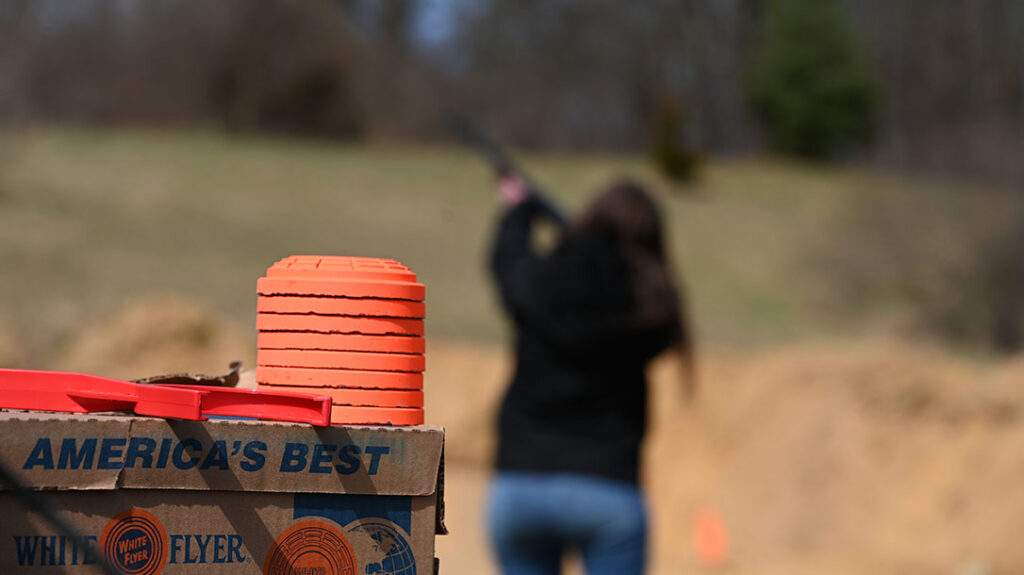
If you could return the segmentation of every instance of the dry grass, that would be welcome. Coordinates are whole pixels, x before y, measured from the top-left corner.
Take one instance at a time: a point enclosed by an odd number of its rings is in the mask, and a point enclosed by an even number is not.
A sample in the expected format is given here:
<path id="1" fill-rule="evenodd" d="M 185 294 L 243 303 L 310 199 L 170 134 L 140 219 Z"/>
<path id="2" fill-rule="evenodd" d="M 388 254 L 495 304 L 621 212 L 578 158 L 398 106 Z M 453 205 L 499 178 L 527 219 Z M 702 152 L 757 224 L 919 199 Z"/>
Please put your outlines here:
<path id="1" fill-rule="evenodd" d="M 355 147 L 265 139 L 238 139 L 207 133 L 53 130 L 3 134 L 0 205 L 0 321 L 17 334 L 29 363 L 39 366 L 51 361 L 61 342 L 131 300 L 156 292 L 185 295 L 245 326 L 254 323 L 254 281 L 276 258 L 295 253 L 351 254 L 396 257 L 417 271 L 429 287 L 430 334 L 465 341 L 496 342 L 504 333 L 484 267 L 495 211 L 489 175 L 480 161 L 457 149 L 437 148 Z M 851 198 L 881 181 L 857 172 L 834 172 L 752 160 L 707 165 L 702 181 L 686 193 L 666 199 L 673 251 L 690 287 L 701 339 L 734 344 L 768 342 L 838 330 L 827 317 L 815 313 L 815 293 L 830 270 L 806 266 L 808 250 L 829 241 L 836 219 Z M 615 177 L 629 174 L 666 189 L 637 158 L 598 156 L 526 157 L 528 167 L 567 204 L 578 208 L 590 192 Z M 896 193 L 907 184 L 893 180 L 882 180 Z"/>
<path id="2" fill-rule="evenodd" d="M 230 363 L 237 360 L 248 366 L 255 366 L 256 350 L 249 343 L 248 330 L 243 330 L 216 312 L 177 296 L 149 296 L 130 303 L 112 315 L 92 325 L 84 327 L 70 343 L 53 367 L 62 370 L 94 374 L 121 379 L 134 380 L 156 375 L 189 372 L 216 375 L 227 373 Z"/>

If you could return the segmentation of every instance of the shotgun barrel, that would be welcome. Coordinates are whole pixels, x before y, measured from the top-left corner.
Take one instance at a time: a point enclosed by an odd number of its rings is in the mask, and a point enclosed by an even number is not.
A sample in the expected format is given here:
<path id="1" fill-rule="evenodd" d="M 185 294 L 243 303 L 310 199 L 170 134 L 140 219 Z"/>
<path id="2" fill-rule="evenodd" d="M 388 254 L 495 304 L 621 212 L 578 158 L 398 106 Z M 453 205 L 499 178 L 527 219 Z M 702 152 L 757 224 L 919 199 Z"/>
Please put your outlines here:
<path id="1" fill-rule="evenodd" d="M 472 122 L 467 118 L 459 114 L 447 113 L 444 118 L 445 125 L 449 132 L 461 143 L 485 159 L 492 168 L 497 176 L 514 176 L 523 180 L 531 194 L 535 197 L 545 214 L 557 224 L 560 228 L 565 229 L 568 225 L 569 219 L 562 207 L 553 201 L 548 194 L 527 175 L 504 149 L 486 135 Z"/>

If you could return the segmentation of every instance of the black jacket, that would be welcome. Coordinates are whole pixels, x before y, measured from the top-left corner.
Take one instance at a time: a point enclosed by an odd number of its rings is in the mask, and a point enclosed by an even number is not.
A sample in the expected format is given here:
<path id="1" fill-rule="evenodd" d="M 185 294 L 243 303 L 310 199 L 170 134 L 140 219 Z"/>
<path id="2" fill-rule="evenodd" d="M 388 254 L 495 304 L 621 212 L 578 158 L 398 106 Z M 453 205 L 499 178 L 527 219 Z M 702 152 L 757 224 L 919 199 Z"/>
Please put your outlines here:
<path id="1" fill-rule="evenodd" d="M 646 427 L 646 363 L 669 345 L 679 326 L 667 325 L 643 328 L 637 325 L 632 284 L 628 266 L 613 238 L 597 231 L 568 231 L 555 251 L 542 257 L 531 248 L 531 229 L 541 212 L 536 199 L 529 199 L 503 214 L 492 251 L 492 268 L 503 303 L 516 327 L 515 373 L 500 409 L 497 469 L 548 472 L 577 472 L 633 482 L 637 481 L 640 445 Z"/>

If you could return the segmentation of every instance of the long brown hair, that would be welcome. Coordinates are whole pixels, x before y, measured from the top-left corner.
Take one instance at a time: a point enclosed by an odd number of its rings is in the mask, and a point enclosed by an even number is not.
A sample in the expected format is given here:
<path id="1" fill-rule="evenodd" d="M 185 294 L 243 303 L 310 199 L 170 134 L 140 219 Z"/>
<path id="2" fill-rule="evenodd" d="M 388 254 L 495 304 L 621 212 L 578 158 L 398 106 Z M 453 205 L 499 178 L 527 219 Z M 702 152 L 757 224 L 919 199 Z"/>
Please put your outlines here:
<path id="1" fill-rule="evenodd" d="M 621 180 L 611 185 L 595 197 L 573 225 L 578 230 L 597 230 L 611 235 L 620 247 L 631 272 L 636 301 L 636 318 L 641 325 L 658 326 L 670 323 L 676 328 L 676 345 L 686 363 L 688 392 L 693 392 L 694 346 L 683 290 L 672 269 L 665 247 L 663 218 L 657 201 L 641 184 L 627 180 Z"/>

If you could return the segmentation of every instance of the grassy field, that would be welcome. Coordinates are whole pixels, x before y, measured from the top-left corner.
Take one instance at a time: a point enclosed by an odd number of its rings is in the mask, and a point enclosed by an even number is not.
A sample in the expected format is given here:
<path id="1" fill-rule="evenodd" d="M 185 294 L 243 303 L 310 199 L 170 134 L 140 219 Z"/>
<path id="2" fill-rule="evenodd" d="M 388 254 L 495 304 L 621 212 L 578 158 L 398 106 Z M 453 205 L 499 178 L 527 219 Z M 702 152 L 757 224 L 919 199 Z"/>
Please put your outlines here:
<path id="1" fill-rule="evenodd" d="M 1024 493 L 1019 489 L 1024 441 L 1024 356 L 983 362 L 903 339 L 891 328 L 908 304 L 879 294 L 849 299 L 861 306 L 838 315 L 825 304 L 844 272 L 840 260 L 821 257 L 835 246 L 869 261 L 881 255 L 891 236 L 852 238 L 842 232 L 868 197 L 904 236 L 922 236 L 935 254 L 955 252 L 960 238 L 944 221 L 985 217 L 986 210 L 969 210 L 961 190 L 859 171 L 811 168 L 760 160 L 714 161 L 696 186 L 672 194 L 638 158 L 586 156 L 525 157 L 527 166 L 568 205 L 577 209 L 593 189 L 622 174 L 640 178 L 664 192 L 674 256 L 688 284 L 701 347 L 698 402 L 683 406 L 670 361 L 652 369 L 652 422 L 644 461 L 652 518 L 652 574 L 704 573 L 690 547 L 693 512 L 711 505 L 719 510 L 730 532 L 731 561 L 720 573 L 771 575 L 882 573 L 1020 573 L 1024 562 L 1015 534 L 1024 529 Z M 128 378 L 185 370 L 213 372 L 233 359 L 254 360 L 255 282 L 272 262 L 291 253 L 391 256 L 411 266 L 428 286 L 427 422 L 446 427 L 447 522 L 452 532 L 437 543 L 445 574 L 495 574 L 481 523 L 493 438 L 493 418 L 509 369 L 502 324 L 483 265 L 496 212 L 488 172 L 477 160 L 457 149 L 345 146 L 267 139 L 236 139 L 209 133 L 42 130 L 0 137 L 0 365 L 64 369 Z M 954 215 L 924 226 L 909 216 L 930 210 Z"/>
<path id="2" fill-rule="evenodd" d="M 0 322 L 39 358 L 76 330 L 131 300 L 152 293 L 174 293 L 193 298 L 251 327 L 255 317 L 255 281 L 273 261 L 286 255 L 304 253 L 379 256 L 400 259 L 418 273 L 428 287 L 429 333 L 450 339 L 494 342 L 504 333 L 484 266 L 496 210 L 489 173 L 477 159 L 458 149 L 352 146 L 270 139 L 234 138 L 214 133 L 71 130 L 38 130 L 4 135 L 0 164 Z M 809 249 L 830 241 L 830 234 L 850 199 L 867 189 L 905 187 L 900 181 L 852 171 L 836 171 L 749 160 L 710 163 L 698 184 L 672 194 L 641 159 L 628 156 L 526 156 L 525 163 L 567 206 L 580 207 L 589 193 L 618 176 L 638 177 L 663 192 L 668 210 L 674 257 L 689 286 L 697 330 L 704 341 L 728 345 L 771 342 L 812 335 L 855 333 L 856 325 L 837 326 L 813 304 L 829 271 L 810 264 Z"/>

